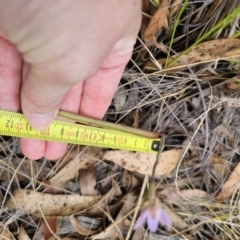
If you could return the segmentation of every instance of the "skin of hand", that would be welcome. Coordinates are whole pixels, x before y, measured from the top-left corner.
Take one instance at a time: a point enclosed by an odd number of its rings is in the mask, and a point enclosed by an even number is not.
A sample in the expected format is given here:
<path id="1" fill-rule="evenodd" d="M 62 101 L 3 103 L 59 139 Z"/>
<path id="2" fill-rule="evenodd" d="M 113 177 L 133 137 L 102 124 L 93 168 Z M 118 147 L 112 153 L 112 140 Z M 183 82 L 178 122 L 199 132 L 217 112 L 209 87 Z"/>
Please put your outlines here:
<path id="1" fill-rule="evenodd" d="M 136 37 L 140 27 L 141 17 L 141 0 L 106 0 L 102 1 L 88 0 L 69 1 L 53 0 L 34 1 L 26 0 L 17 1 L 11 0 L 0 0 L 0 109 L 17 111 L 21 109 L 32 126 L 39 130 L 46 129 L 56 116 L 59 109 L 83 115 L 101 119 L 106 111 L 119 82 L 124 69 L 131 56 Z M 49 159 L 56 159 L 63 155 L 67 144 L 25 139 L 21 139 L 21 147 L 24 154 L 31 159 L 38 159 L 44 156 Z"/>

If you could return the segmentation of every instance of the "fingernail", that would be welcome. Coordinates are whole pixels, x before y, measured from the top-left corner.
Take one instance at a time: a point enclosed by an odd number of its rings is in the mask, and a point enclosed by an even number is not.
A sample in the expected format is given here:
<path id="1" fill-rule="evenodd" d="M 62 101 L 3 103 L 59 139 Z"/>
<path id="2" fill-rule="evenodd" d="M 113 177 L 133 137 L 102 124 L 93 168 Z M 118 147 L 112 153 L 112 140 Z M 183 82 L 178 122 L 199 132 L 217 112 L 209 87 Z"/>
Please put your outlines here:
<path id="1" fill-rule="evenodd" d="M 53 112 L 44 113 L 40 114 L 39 113 L 35 113 L 30 116 L 30 123 L 34 129 L 39 130 L 43 130 L 47 128 L 55 118 L 57 114 L 57 111 L 53 111 Z"/>

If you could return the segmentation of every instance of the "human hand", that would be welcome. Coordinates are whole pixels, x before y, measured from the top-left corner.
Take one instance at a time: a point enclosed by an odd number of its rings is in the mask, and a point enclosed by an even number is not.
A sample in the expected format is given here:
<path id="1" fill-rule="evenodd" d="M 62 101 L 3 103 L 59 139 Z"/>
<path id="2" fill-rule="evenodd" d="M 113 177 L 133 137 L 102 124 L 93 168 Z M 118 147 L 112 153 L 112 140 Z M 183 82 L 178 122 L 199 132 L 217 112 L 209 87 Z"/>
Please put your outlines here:
<path id="1" fill-rule="evenodd" d="M 19 2 L 0 0 L 0 58 L 0 109 L 17 111 L 21 109 L 32 126 L 36 129 L 45 129 L 57 115 L 58 109 L 96 118 L 102 118 L 110 103 L 125 66 L 131 56 L 132 51 L 140 25 L 141 13 L 141 1 L 135 0 L 114 0 L 96 1 L 92 0 L 64 1 L 53 0 L 49 1 L 35 1 L 23 0 Z M 24 154 L 31 159 L 38 159 L 43 156 L 49 159 L 55 159 L 61 156 L 66 148 L 66 144 L 40 141 L 36 140 L 21 139 L 21 147 Z"/>

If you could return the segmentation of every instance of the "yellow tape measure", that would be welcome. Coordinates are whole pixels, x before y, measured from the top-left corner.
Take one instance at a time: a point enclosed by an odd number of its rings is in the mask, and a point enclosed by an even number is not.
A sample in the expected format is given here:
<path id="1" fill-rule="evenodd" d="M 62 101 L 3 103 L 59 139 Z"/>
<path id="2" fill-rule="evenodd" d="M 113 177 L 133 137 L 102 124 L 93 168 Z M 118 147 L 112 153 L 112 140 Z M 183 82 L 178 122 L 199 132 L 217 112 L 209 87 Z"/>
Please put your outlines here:
<path id="1" fill-rule="evenodd" d="M 72 123 L 55 120 L 53 122 L 48 129 L 41 131 L 34 130 L 27 121 L 23 114 L 1 110 L 0 111 L 0 135 L 18 137 L 42 140 L 58 142 L 62 142 L 74 144 L 79 144 L 83 145 L 125 150 L 132 151 L 153 153 L 157 153 L 160 143 L 160 138 L 154 139 L 139 136 L 132 134 L 114 130 Z"/>

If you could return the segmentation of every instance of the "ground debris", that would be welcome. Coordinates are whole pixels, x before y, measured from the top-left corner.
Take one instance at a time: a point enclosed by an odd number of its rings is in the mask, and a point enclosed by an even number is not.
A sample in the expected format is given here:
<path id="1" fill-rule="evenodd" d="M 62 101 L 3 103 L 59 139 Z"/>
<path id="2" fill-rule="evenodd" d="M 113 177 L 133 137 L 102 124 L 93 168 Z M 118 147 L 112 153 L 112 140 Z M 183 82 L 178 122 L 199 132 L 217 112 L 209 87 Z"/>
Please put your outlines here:
<path id="1" fill-rule="evenodd" d="M 0 216 L 1 226 L 0 239 L 28 239 L 40 240 L 49 238 L 70 240 L 77 239 L 153 239 L 178 240 L 236 239 L 239 234 L 239 202 L 240 118 L 239 89 L 240 63 L 239 16 L 231 13 L 239 8 L 240 0 L 192 1 L 173 0 L 169 1 L 143 0 L 143 18 L 140 36 L 136 44 L 131 61 L 126 68 L 118 89 L 103 120 L 165 134 L 170 140 L 165 144 L 155 181 L 156 187 L 156 204 L 167 212 L 174 224 L 169 232 L 164 226 L 158 226 L 157 233 L 150 233 L 147 223 L 135 232 L 132 228 L 146 198 L 144 194 L 149 187 L 149 180 L 156 155 L 80 146 L 69 146 L 67 153 L 58 162 L 51 162 L 44 158 L 34 161 L 23 157 L 18 138 L 0 137 L 0 191 L 1 207 Z"/>

